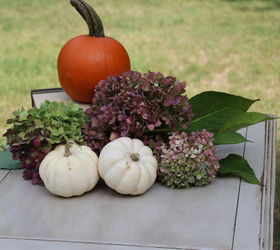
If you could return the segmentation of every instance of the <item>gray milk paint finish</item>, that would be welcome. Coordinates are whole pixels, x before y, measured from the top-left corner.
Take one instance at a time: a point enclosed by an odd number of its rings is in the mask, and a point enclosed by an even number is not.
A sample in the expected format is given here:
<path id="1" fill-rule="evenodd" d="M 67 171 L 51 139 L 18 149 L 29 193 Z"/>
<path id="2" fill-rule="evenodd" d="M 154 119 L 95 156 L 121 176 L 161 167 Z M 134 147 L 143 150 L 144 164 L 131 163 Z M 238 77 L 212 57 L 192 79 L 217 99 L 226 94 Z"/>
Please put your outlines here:
<path id="1" fill-rule="evenodd" d="M 48 239 L 101 242 L 107 242 L 123 244 L 173 247 L 178 246 L 185 247 L 190 245 L 203 247 L 208 245 L 217 247 L 227 245 L 231 240 L 234 220 L 237 180 L 227 180 L 227 185 L 233 191 L 231 195 L 224 195 L 224 181 L 218 179 L 207 188 L 200 188 L 189 190 L 171 190 L 157 184 L 144 195 L 135 197 L 122 197 L 101 184 L 92 192 L 80 197 L 69 199 L 59 198 L 48 193 L 43 187 L 33 186 L 21 179 L 21 171 L 13 171 L 0 186 L 0 196 L 6 201 L 0 205 L 0 214 L 4 215 L 0 221 L 0 231 L 2 236 Z M 224 204 L 222 209 L 216 202 Z M 222 230 L 224 237 L 219 237 Z"/>
<path id="2" fill-rule="evenodd" d="M 77 242 L 63 242 L 53 241 L 37 240 L 15 239 L 0 239 L 0 249 L 3 250 L 60 250 L 64 249 L 69 250 L 160 250 L 160 248 L 149 247 L 131 246 L 120 245 L 106 244 L 97 244 Z M 162 250 L 173 250 L 179 248 L 165 248 Z"/>
<path id="3" fill-rule="evenodd" d="M 3 182 L 3 180 L 9 172 L 11 170 L 6 170 L 0 169 L 0 184 L 2 180 Z"/>
<path id="4" fill-rule="evenodd" d="M 261 249 L 273 249 L 273 220 L 274 206 L 275 184 L 276 167 L 275 158 L 275 135 L 276 121 L 270 121 L 270 122 L 258 124 L 249 128 L 247 138 L 253 142 L 246 146 L 245 156 L 251 166 L 253 166 L 257 177 L 262 180 L 263 186 L 251 185 L 243 181 L 240 184 L 240 193 L 236 225 L 234 245 L 233 250 L 246 249 L 250 250 Z"/>
<path id="5" fill-rule="evenodd" d="M 238 241 L 242 242 L 238 233 L 242 225 L 242 217 L 239 211 L 244 210 L 244 214 L 252 212 L 249 203 L 249 211 L 241 202 L 243 195 L 245 200 L 251 197 L 251 192 L 256 192 L 259 187 L 245 183 L 252 191 L 244 189 L 240 186 L 240 196 L 239 192 L 239 185 L 244 183 L 237 178 L 218 178 L 210 185 L 200 188 L 193 188 L 189 190 L 172 190 L 158 184 L 154 185 L 148 192 L 143 195 L 134 197 L 119 195 L 102 184 L 100 184 L 91 192 L 79 197 L 68 199 L 56 197 L 47 192 L 44 187 L 34 186 L 21 178 L 22 170 L 11 171 L 0 185 L 0 194 L 1 198 L 0 207 L 0 237 L 39 240 L 63 241 L 67 242 L 105 244 L 127 245 L 131 249 L 138 246 L 150 249 L 163 247 L 169 249 L 175 248 L 182 249 L 232 249 L 233 242 L 235 249 L 242 249 L 243 243 L 238 246 Z M 254 150 L 264 143 L 263 139 L 265 123 L 248 128 L 248 136 L 254 135 L 254 143 L 246 144 L 245 156 L 259 175 L 258 165 L 263 163 L 261 149 L 255 155 Z M 219 155 L 225 155 L 229 153 L 243 154 L 244 148 L 243 144 L 219 147 Z M 243 249 L 252 249 L 256 246 L 256 241 L 247 240 L 244 234 L 243 239 L 248 247 Z M 259 201 L 258 191 L 254 201 Z M 253 146 L 252 154 L 248 148 Z"/>

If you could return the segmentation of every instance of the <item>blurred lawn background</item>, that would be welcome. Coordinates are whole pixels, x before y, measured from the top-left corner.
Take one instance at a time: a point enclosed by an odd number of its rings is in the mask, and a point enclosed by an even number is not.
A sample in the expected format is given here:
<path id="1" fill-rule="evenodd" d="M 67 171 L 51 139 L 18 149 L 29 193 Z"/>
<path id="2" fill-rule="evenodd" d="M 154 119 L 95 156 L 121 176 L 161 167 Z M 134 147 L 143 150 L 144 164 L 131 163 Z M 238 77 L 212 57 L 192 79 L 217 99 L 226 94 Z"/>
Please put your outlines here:
<path id="1" fill-rule="evenodd" d="M 146 0 L 88 0 L 99 14 L 103 22 L 106 36 L 111 36 L 120 41 L 128 51 L 132 62 L 132 69 L 143 72 L 150 71 L 160 71 L 167 75 L 174 75 L 180 80 L 189 82 L 186 91 L 190 97 L 202 91 L 210 90 L 223 91 L 255 99 L 259 98 L 263 100 L 254 105 L 253 110 L 279 115 L 280 105 L 279 97 L 280 91 L 280 0 Z M 68 39 L 87 32 L 87 26 L 81 18 L 66 0 L 0 0 L 0 135 L 4 133 L 7 128 L 6 121 L 13 111 L 22 106 L 27 108 L 31 106 L 30 97 L 30 89 L 60 87 L 57 76 L 56 67 L 57 54 Z M 278 144 L 278 163 L 275 228 L 276 236 L 276 249 L 280 249 L 280 213 L 279 209 L 280 199 L 279 142 Z M 5 140 L 0 136 L 0 141 L 4 146 Z"/>

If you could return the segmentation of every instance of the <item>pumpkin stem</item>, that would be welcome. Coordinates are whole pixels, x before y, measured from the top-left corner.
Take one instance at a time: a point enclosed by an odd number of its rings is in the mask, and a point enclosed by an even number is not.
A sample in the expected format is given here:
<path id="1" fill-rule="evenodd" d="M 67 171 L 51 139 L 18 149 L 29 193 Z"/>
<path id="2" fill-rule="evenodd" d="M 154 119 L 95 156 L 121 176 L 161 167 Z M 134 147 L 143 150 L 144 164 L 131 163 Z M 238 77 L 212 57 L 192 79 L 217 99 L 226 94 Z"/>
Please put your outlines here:
<path id="1" fill-rule="evenodd" d="M 84 1 L 82 0 L 70 0 L 71 5 L 76 9 L 86 22 L 88 26 L 89 30 L 89 36 L 99 37 L 103 37 L 105 36 L 103 26 L 101 21 L 99 17 L 92 7 Z"/>
<path id="2" fill-rule="evenodd" d="M 65 151 L 64 156 L 66 157 L 68 157 L 73 154 L 71 152 L 70 150 L 71 146 L 72 148 L 73 142 L 69 141 L 71 142 L 67 142 L 65 146 Z"/>
<path id="3" fill-rule="evenodd" d="M 139 161 L 140 156 L 139 153 L 133 153 L 130 155 L 132 160 L 135 161 Z"/>

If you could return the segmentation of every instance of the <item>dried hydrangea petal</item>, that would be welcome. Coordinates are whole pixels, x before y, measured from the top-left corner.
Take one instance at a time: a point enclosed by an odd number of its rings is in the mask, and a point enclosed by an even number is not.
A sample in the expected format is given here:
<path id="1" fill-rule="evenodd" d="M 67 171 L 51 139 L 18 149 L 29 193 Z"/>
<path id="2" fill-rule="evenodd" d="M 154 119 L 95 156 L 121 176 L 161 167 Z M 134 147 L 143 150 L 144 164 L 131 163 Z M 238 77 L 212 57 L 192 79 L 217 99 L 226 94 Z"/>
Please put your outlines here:
<path id="1" fill-rule="evenodd" d="M 170 135 L 168 143 L 164 143 L 163 145 L 159 146 L 155 150 L 159 165 L 158 174 L 158 178 L 161 183 L 172 188 L 187 188 L 191 186 L 203 186 L 212 182 L 216 175 L 220 167 L 218 158 L 215 153 L 215 148 L 213 145 L 213 134 L 204 130 L 199 132 L 194 132 L 189 135 L 184 132 L 175 132 Z"/>
<path id="2" fill-rule="evenodd" d="M 130 71 L 118 76 L 110 77 L 102 81 L 96 86 L 95 93 L 92 104 L 92 107 L 86 110 L 90 122 L 85 127 L 84 132 L 87 143 L 94 151 L 99 152 L 109 141 L 113 139 L 112 132 L 122 136 L 128 136 L 141 139 L 147 141 L 151 139 L 151 136 L 147 136 L 143 133 L 147 130 L 152 130 L 165 127 L 171 128 L 182 127 L 186 128 L 191 120 L 193 116 L 192 110 L 187 97 L 184 95 L 186 83 L 178 81 L 175 77 L 169 76 L 165 77 L 162 73 L 149 72 L 144 74 L 134 71 Z"/>

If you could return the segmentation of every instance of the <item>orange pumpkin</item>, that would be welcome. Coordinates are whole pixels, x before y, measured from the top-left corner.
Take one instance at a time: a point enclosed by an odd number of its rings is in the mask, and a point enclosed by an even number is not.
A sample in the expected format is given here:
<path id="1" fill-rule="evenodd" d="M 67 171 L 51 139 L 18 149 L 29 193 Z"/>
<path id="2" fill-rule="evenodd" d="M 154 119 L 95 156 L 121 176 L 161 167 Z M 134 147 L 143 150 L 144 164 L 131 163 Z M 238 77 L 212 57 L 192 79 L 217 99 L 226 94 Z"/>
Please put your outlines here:
<path id="1" fill-rule="evenodd" d="M 68 41 L 61 50 L 58 57 L 57 66 L 58 74 L 60 83 L 65 92 L 72 98 L 77 101 L 85 103 L 91 103 L 94 93 L 95 86 L 99 83 L 100 80 L 105 79 L 109 76 L 119 75 L 124 72 L 130 70 L 130 62 L 129 57 L 124 47 L 116 40 L 110 37 L 106 37 L 104 34 L 102 22 L 92 7 L 82 0 L 71 0 L 70 2 L 85 20 L 89 28 L 89 35 L 80 35 Z"/>

